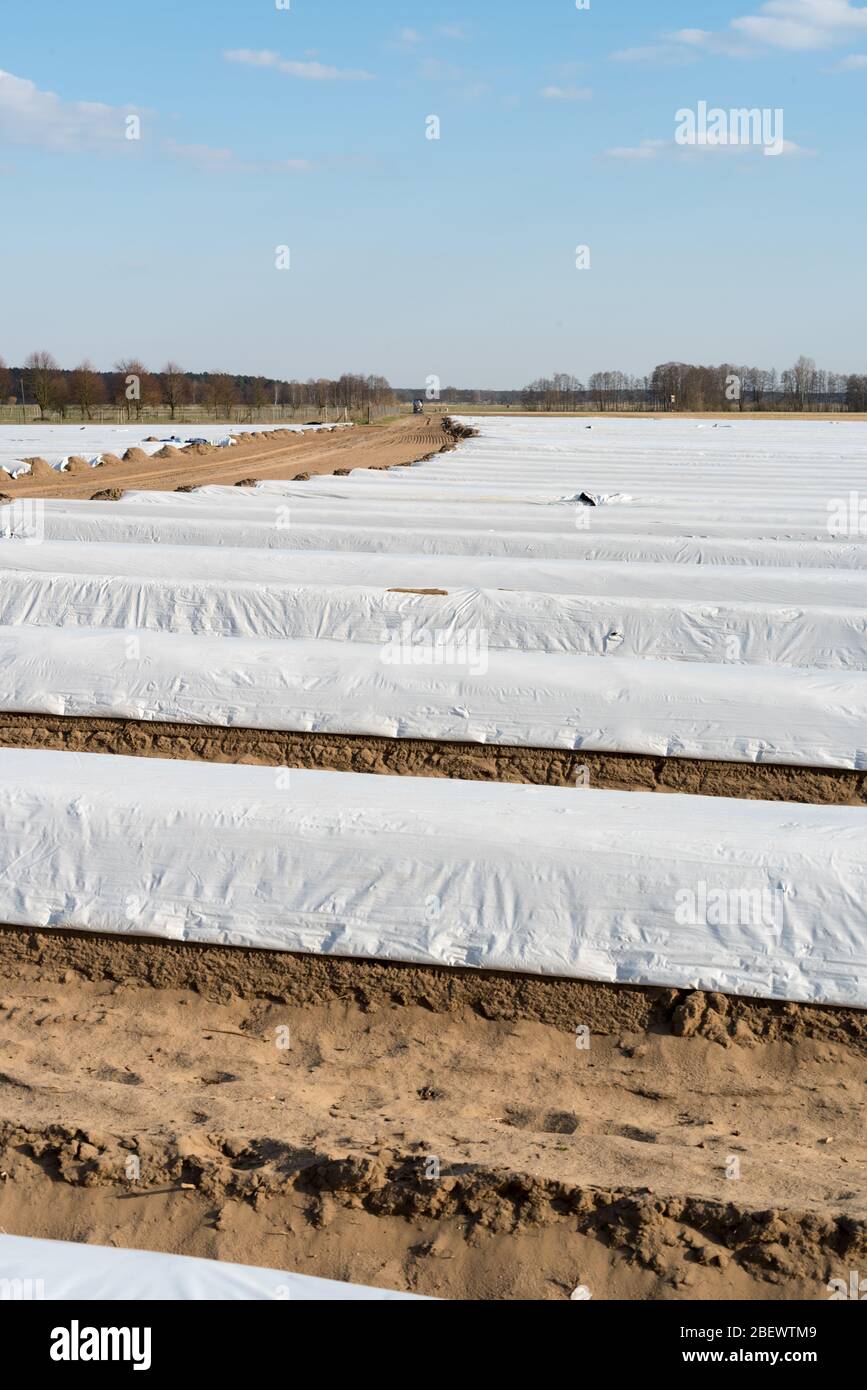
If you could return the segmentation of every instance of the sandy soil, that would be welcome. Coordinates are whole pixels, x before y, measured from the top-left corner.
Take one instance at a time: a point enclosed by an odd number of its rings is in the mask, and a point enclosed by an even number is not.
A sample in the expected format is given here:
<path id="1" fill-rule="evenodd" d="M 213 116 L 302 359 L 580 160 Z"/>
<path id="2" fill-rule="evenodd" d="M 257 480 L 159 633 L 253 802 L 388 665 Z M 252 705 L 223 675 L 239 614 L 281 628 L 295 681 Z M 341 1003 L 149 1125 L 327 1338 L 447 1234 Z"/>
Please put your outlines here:
<path id="1" fill-rule="evenodd" d="M 733 1020 L 722 998 L 575 985 L 572 1018 L 553 1024 L 522 1016 L 519 990 L 546 982 L 507 982 L 502 1017 L 482 1017 L 450 973 L 328 963 L 256 953 L 4 930 L 0 934 L 0 1223 L 7 1231 L 170 1250 L 258 1263 L 453 1297 L 565 1299 L 581 1283 L 597 1298 L 824 1298 L 829 1277 L 845 1277 L 867 1259 L 867 1142 L 864 1129 L 865 1035 L 860 1016 L 837 1011 L 748 1006 Z M 145 981 L 159 957 L 166 967 L 159 988 Z M 591 1028 L 588 1048 L 576 1048 L 575 1027 Z M 330 979 L 356 990 L 353 1001 L 330 989 Z"/>
<path id="2" fill-rule="evenodd" d="M 579 779 L 591 787 L 861 806 L 867 803 L 867 772 L 613 754 L 376 737 L 219 728 L 176 723 L 5 713 L 0 712 L 0 746 L 205 760 L 397 775 L 450 777 L 465 780 L 500 781 L 556 786 L 575 786 Z"/>
<path id="3" fill-rule="evenodd" d="M 135 489 L 168 491 L 215 483 L 224 484 L 335 473 L 344 468 L 386 468 L 408 464 L 441 450 L 454 448 L 455 440 L 440 416 L 408 417 L 388 423 L 298 434 L 278 429 L 240 435 L 240 442 L 226 450 L 202 444 L 182 451 L 170 448 L 167 457 L 148 457 L 136 450 L 134 459 L 105 462 L 94 470 L 85 464 L 60 474 L 44 463 L 35 465 L 33 473 L 14 479 L 4 474 L 0 479 L 2 497 L 91 497 L 103 491 Z"/>

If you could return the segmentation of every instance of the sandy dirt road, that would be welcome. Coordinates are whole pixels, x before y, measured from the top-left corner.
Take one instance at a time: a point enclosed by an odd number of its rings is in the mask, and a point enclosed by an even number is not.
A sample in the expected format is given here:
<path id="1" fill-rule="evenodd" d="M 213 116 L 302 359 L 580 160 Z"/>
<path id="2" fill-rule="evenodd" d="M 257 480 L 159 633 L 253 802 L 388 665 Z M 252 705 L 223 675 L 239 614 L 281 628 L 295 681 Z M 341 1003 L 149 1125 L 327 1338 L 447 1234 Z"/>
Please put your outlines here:
<path id="1" fill-rule="evenodd" d="M 40 497 L 88 498 L 105 489 L 172 490 L 209 484 L 231 484 L 250 479 L 294 479 L 300 474 L 330 474 L 345 468 L 386 468 L 411 463 L 444 448 L 454 448 L 454 441 L 444 428 L 441 416 L 404 417 L 389 423 L 357 426 L 299 434 L 277 429 L 239 436 L 239 443 L 227 449 L 199 445 L 183 451 L 173 450 L 170 457 L 110 462 L 94 467 L 73 464 L 68 472 L 60 473 L 45 465 L 36 465 L 31 475 L 0 478 L 0 492 L 9 498 Z"/>

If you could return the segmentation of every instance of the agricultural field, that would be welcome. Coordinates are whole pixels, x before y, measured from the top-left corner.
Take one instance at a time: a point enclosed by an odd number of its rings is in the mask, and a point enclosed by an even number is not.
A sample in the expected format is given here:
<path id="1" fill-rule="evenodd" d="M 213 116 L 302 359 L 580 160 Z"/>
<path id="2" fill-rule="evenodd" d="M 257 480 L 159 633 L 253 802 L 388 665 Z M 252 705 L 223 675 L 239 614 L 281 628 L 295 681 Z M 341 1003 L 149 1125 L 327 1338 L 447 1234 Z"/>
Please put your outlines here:
<path id="1" fill-rule="evenodd" d="M 255 1290 L 270 1278 L 336 1280 L 343 1295 L 555 1300 L 814 1299 L 867 1261 L 867 821 L 867 424 L 856 421 L 484 415 L 289 432 L 201 430 L 192 443 L 168 430 L 3 428 L 0 442 L 0 948 L 0 1225 L 7 1235 L 221 1261 L 207 1277 Z"/>

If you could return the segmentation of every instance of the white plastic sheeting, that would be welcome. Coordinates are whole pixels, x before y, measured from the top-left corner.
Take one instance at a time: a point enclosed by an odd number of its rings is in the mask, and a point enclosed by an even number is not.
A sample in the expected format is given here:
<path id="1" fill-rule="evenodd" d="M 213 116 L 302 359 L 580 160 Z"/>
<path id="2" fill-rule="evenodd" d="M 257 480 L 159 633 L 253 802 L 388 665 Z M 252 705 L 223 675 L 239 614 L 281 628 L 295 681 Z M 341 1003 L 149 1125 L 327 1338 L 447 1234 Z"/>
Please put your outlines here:
<path id="1" fill-rule="evenodd" d="M 797 522 L 790 516 L 773 524 L 755 518 L 721 519 L 717 511 L 706 509 L 689 517 L 675 517 L 669 508 L 588 508 L 573 502 L 552 501 L 508 503 L 459 500 L 451 492 L 448 500 L 429 501 L 409 493 L 388 498 L 363 494 L 333 496 L 308 484 L 260 485 L 249 488 L 225 489 L 210 485 L 185 495 L 202 502 L 202 520 L 216 507 L 221 521 L 273 521 L 275 510 L 287 535 L 281 543 L 292 547 L 295 532 L 317 529 L 358 536 L 358 548 L 367 548 L 366 533 L 393 531 L 414 541 L 429 531 L 437 531 L 436 548 L 450 552 L 449 537 L 476 536 L 474 545 L 462 540 L 467 553 L 495 553 L 500 536 L 521 538 L 527 545 L 542 543 L 549 535 L 563 542 L 576 533 L 585 539 L 627 538 L 630 542 L 660 538 L 676 542 L 723 541 L 747 545 L 749 554 L 758 543 L 777 542 L 792 547 L 819 545 L 825 554 L 864 555 L 867 532 L 829 530 L 827 519 L 816 512 L 811 521 Z M 120 508 L 141 507 L 148 516 L 160 505 L 173 513 L 178 504 L 175 494 L 125 493 Z M 387 548 L 415 549 L 404 542 Z M 375 549 L 386 544 L 377 537 Z M 101 504 L 106 511 L 116 504 Z"/>
<path id="2" fill-rule="evenodd" d="M 676 663 L 466 648 L 464 652 L 323 641 L 286 642 L 198 637 L 144 631 L 0 627 L 0 711 L 154 720 L 221 726 L 442 740 L 857 769 L 867 769 L 867 674 L 696 663 Z"/>
<path id="3" fill-rule="evenodd" d="M 867 431 L 862 425 L 733 421 L 705 431 L 689 421 L 529 420 L 489 417 L 458 451 L 409 468 L 244 488 L 206 487 L 192 494 L 130 493 L 117 503 L 47 501 L 34 519 L 0 507 L 0 524 L 22 538 L 0 544 L 0 624 L 146 630 L 152 634 L 358 645 L 368 691 L 386 695 L 372 653 L 386 642 L 422 646 L 462 645 L 469 657 L 483 647 L 491 664 L 482 701 L 479 662 L 471 673 L 478 703 L 469 702 L 462 673 L 444 675 L 430 716 L 438 729 L 477 728 L 486 739 L 507 730 L 558 730 L 569 739 L 658 744 L 659 682 L 643 704 L 641 668 L 630 672 L 639 721 L 630 729 L 622 697 L 627 668 L 591 677 L 596 659 L 786 668 L 802 682 L 789 700 L 774 698 L 790 720 L 773 739 L 739 692 L 728 714 L 744 711 L 740 730 L 716 712 L 718 682 L 693 674 L 684 717 L 664 742 L 670 752 L 694 744 L 695 724 L 707 713 L 708 748 L 791 749 L 808 699 L 806 681 L 867 669 L 867 588 L 862 573 L 867 540 L 857 524 L 831 537 L 825 523 L 825 490 L 849 498 L 867 471 Z M 160 667 L 181 712 L 200 699 L 231 717 L 231 700 L 209 654 L 188 658 L 203 688 L 183 687 L 171 676 L 173 657 Z M 530 668 L 505 669 L 524 654 L 532 664 L 552 655 L 590 660 L 577 701 L 572 681 L 544 667 L 547 694 L 533 712 L 525 703 Z M 840 714 L 823 762 L 861 756 L 847 721 L 854 706 L 847 692 L 804 745 L 820 753 L 821 735 Z M 398 666 L 380 716 L 385 727 L 413 728 L 422 695 Z M 145 693 L 125 676 L 100 684 L 106 703 L 139 706 Z M 256 665 L 264 689 L 237 705 L 253 718 L 272 701 L 275 668 Z M 325 699 L 346 681 L 331 659 L 313 680 Z M 370 707 L 347 696 L 344 733 L 370 722 Z M 166 718 L 174 717 L 163 685 L 151 692 Z M 285 716 L 316 721 L 310 703 Z M 513 719 L 502 709 L 505 689 L 516 702 Z M 61 702 L 67 697 L 62 683 L 46 693 Z M 576 499 L 591 493 L 601 505 L 583 506 Z M 444 594 L 399 593 L 403 590 L 442 589 Z M 440 706 L 454 692 L 455 714 Z M 10 690 L 23 690 L 12 671 Z"/>
<path id="4" fill-rule="evenodd" d="M 567 504 L 516 508 L 498 504 L 473 509 L 472 527 L 465 506 L 425 505 L 422 524 L 417 511 L 398 501 L 377 505 L 341 500 L 262 497 L 257 504 L 237 502 L 249 489 L 227 489 L 224 498 L 200 491 L 191 495 L 136 493 L 113 503 L 65 500 L 46 500 L 39 515 L 40 534 L 48 541 L 149 544 L 335 552 L 335 559 L 346 552 L 471 557 L 504 557 L 606 562 L 701 564 L 723 566 L 853 569 L 867 567 L 867 542 L 842 539 L 760 539 L 755 536 L 727 537 L 660 535 L 654 524 L 653 534 L 600 532 L 593 509 Z M 28 539 L 35 520 L 29 507 L 0 506 L 0 537 Z"/>
<path id="5" fill-rule="evenodd" d="M 861 808 L 760 802 L 359 775 L 36 751 L 0 750 L 0 861 L 15 868 L 0 875 L 0 922 L 40 928 L 59 927 L 304 952 L 726 992 L 756 997 L 867 1007 L 867 821 Z"/>
<path id="6" fill-rule="evenodd" d="M 353 585 L 285 584 L 237 579 L 144 578 L 124 572 L 99 572 L 101 548 L 80 547 L 81 555 L 70 561 L 70 570 L 94 565 L 96 574 L 44 570 L 49 545 L 26 547 L 12 541 L 0 556 L 0 625 L 32 624 L 72 627 L 142 627 L 155 630 L 242 637 L 307 638 L 380 643 L 407 624 L 418 641 L 484 642 L 488 648 L 600 655 L 632 655 L 662 660 L 729 661 L 844 670 L 867 668 L 867 614 L 860 608 L 683 601 L 455 588 L 444 594 L 421 595 Z"/>
<path id="7" fill-rule="evenodd" d="M 70 456 L 83 457 L 95 465 L 104 453 L 121 455 L 132 446 L 152 455 L 166 444 L 182 447 L 192 440 L 205 440 L 211 443 L 227 445 L 245 433 L 281 429 L 297 432 L 305 429 L 332 428 L 325 425 L 294 425 L 290 423 L 226 424 L 193 423 L 175 427 L 144 422 L 130 425 L 20 425 L 0 426 L 0 467 L 14 476 L 29 473 L 30 467 L 22 462 L 26 458 L 41 457 L 53 467 L 62 470 Z"/>
<path id="8" fill-rule="evenodd" d="M 839 533 L 839 527 L 831 521 L 845 507 L 846 487 L 851 487 L 851 478 L 789 500 L 782 487 L 756 494 L 733 485 L 729 493 L 704 494 L 682 486 L 669 497 L 661 493 L 640 495 L 616 503 L 586 507 L 591 514 L 591 524 L 621 530 L 639 531 L 649 523 L 664 523 L 688 531 L 701 530 L 706 522 L 725 526 L 727 535 L 747 527 L 753 535 L 759 526 L 763 533 L 784 536 L 794 531 L 818 539 Z M 294 483 L 266 480 L 252 488 L 254 495 L 383 503 L 399 501 L 416 505 L 473 505 L 483 514 L 490 507 L 532 508 L 572 504 L 577 510 L 586 491 L 577 479 L 544 489 L 523 483 L 481 482 L 420 473 L 432 465 L 422 463 L 411 468 L 385 472 L 354 470 L 348 478 Z M 405 478 L 403 483 L 392 482 L 394 474 Z M 420 474 L 418 483 L 412 479 L 416 468 Z M 830 507 L 831 500 L 838 499 L 840 506 Z"/>
<path id="9" fill-rule="evenodd" d="M 795 502 L 814 488 L 842 482 L 845 487 L 862 487 L 867 467 L 867 423 L 855 421 L 765 421 L 756 417 L 726 424 L 689 421 L 669 416 L 656 421 L 645 418 L 580 420 L 546 417 L 512 418 L 500 415 L 467 420 L 481 432 L 461 447 L 460 454 L 442 459 L 447 471 L 466 463 L 462 477 L 520 481 L 578 475 L 580 486 L 589 491 L 625 491 L 637 496 L 646 491 L 670 497 L 684 497 L 703 488 L 727 495 L 768 492 L 776 482 L 781 502 Z"/>
<path id="10" fill-rule="evenodd" d="M 370 1301 L 416 1299 L 415 1295 L 270 1269 L 171 1254 L 0 1234 L 0 1284 L 9 1299 L 58 1301 L 75 1300 L 99 1302 L 112 1301 Z"/>
<path id="11" fill-rule="evenodd" d="M 859 422 L 766 422 L 754 418 L 714 423 L 672 419 L 586 420 L 489 416 L 469 421 L 481 434 L 463 442 L 456 453 L 388 473 L 358 469 L 345 479 L 312 479 L 306 483 L 265 482 L 253 490 L 253 506 L 266 496 L 321 502 L 384 506 L 395 501 L 422 513 L 413 529 L 422 529 L 430 513 L 442 507 L 461 507 L 469 513 L 466 529 L 507 531 L 511 534 L 547 528 L 544 517 L 529 525 L 523 518 L 528 508 L 561 510 L 563 499 L 588 494 L 620 499 L 590 509 L 589 528 L 595 537 L 613 533 L 635 537 L 826 542 L 834 538 L 847 545 L 867 538 L 867 516 L 857 516 L 858 498 L 867 494 L 867 426 Z M 490 517 L 507 506 L 513 510 L 513 521 Z M 293 514 L 292 524 L 307 524 L 301 518 Z M 849 514 L 853 494 L 856 515 Z"/>
<path id="12" fill-rule="evenodd" d="M 471 556 L 285 551 L 236 546 L 139 544 L 110 542 L 84 546 L 80 540 L 46 540 L 38 546 L 0 540 L 0 571 L 138 577 L 301 585 L 313 582 L 330 587 L 487 589 L 505 592 L 639 598 L 673 602 L 712 602 L 858 609 L 867 614 L 867 573 L 861 570 L 808 570 L 774 567 L 690 566 L 660 563 Z"/>

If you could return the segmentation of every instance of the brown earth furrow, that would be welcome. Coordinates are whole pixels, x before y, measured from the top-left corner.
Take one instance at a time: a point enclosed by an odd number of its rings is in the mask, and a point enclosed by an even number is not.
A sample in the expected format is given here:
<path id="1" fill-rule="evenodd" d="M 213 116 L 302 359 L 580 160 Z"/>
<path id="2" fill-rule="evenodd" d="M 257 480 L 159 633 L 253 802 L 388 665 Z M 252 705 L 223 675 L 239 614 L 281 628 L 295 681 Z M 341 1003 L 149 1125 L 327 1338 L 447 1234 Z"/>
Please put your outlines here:
<path id="1" fill-rule="evenodd" d="M 58 983 L 70 971 L 91 983 L 134 984 L 160 990 L 187 990 L 215 1002 L 266 1000 L 306 1007 L 337 1001 L 366 1011 L 389 1006 L 418 1007 L 440 1014 L 472 1013 L 491 1022 L 530 1021 L 572 1033 L 579 1022 L 596 1034 L 627 1032 L 706 1038 L 723 1046 L 811 1040 L 842 1044 L 867 1058 L 867 1010 L 763 1001 L 693 991 L 609 984 L 453 967 L 428 966 L 178 942 L 131 936 L 0 925 L 0 980 L 21 980 L 35 968 L 41 981 Z"/>
<path id="2" fill-rule="evenodd" d="M 345 1157 L 260 1138 L 245 1146 L 236 1136 L 208 1135 L 213 1152 L 193 1154 L 180 1136 L 97 1136 L 86 1128 L 16 1126 L 0 1124 L 0 1162 L 5 1163 L 0 1212 L 12 1232 L 79 1241 L 88 1227 L 119 1245 L 254 1263 L 452 1299 L 568 1298 L 577 1284 L 599 1298 L 827 1299 L 834 1278 L 848 1285 L 850 1270 L 863 1267 L 867 1253 L 867 1221 L 780 1208 L 751 1209 L 737 1203 L 581 1186 L 483 1166 L 447 1165 L 430 1179 L 428 1157 L 402 1154 Z M 132 1155 L 142 1164 L 142 1177 L 132 1183 L 124 1173 Z"/>
<path id="3" fill-rule="evenodd" d="M 540 1013 L 548 981 L 519 981 L 282 955 L 7 929 L 0 931 L 0 1224 L 7 1231 L 206 1255 L 455 1297 L 566 1297 L 581 1282 L 598 1297 L 827 1297 L 826 1282 L 864 1264 L 867 1211 L 863 1118 L 864 1034 L 848 1011 L 801 1009 L 814 1028 L 791 1028 L 795 1014 L 751 1002 L 733 1024 L 722 998 L 578 985 L 555 1025 L 528 1016 L 513 988 L 535 990 Z M 577 1049 L 575 1027 L 593 1019 L 591 1044 Z M 166 968 L 149 980 L 156 959 Z"/>
<path id="4" fill-rule="evenodd" d="M 570 786 L 826 804 L 864 805 L 867 801 L 867 772 L 612 753 L 602 753 L 369 736 L 224 728 L 159 721 L 95 718 L 0 712 L 0 746 L 226 762 L 391 775 L 427 776 L 565 787 Z"/>

